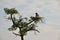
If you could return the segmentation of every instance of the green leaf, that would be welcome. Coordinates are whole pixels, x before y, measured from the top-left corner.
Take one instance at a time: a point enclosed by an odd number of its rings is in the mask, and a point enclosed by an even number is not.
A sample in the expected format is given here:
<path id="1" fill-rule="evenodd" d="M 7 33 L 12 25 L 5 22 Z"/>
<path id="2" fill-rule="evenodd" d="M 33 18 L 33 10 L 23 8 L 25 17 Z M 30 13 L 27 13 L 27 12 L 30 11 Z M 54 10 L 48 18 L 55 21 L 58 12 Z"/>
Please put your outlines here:
<path id="1" fill-rule="evenodd" d="M 16 25 L 12 25 L 11 28 L 8 28 L 9 31 L 13 31 L 17 29 Z"/>
<path id="2" fill-rule="evenodd" d="M 8 14 L 18 14 L 18 12 L 15 8 L 7 9 L 9 8 L 4 8 L 5 13 Z"/>

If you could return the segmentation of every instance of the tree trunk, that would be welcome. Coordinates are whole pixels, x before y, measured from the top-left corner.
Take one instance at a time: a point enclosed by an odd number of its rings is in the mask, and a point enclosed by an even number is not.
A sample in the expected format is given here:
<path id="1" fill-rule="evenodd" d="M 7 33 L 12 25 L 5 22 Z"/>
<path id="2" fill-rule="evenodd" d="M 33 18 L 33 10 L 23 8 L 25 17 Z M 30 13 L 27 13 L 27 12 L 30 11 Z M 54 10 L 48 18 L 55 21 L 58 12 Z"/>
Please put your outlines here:
<path id="1" fill-rule="evenodd" d="M 21 35 L 21 40 L 24 40 L 23 35 Z"/>

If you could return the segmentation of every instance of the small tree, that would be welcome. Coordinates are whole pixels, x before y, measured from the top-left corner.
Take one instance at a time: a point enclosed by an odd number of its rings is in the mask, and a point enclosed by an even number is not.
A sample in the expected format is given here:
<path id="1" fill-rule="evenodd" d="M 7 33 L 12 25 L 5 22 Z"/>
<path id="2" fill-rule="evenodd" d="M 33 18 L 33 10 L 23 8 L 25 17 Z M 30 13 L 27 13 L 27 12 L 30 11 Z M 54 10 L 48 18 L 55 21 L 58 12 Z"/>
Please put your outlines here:
<path id="1" fill-rule="evenodd" d="M 24 36 L 26 35 L 28 31 L 35 31 L 40 32 L 36 29 L 37 25 L 36 24 L 40 21 L 41 22 L 42 21 L 42 17 L 39 16 L 38 13 L 35 13 L 35 17 L 31 16 L 30 19 L 25 18 L 27 17 L 24 18 L 20 15 L 19 19 L 15 18 L 17 17 L 13 15 L 16 14 L 14 15 L 18 14 L 18 11 L 17 10 L 13 8 L 9 9 L 8 8 L 4 8 L 5 13 L 10 16 L 7 18 L 12 21 L 13 25 L 12 24 L 11 28 L 8 28 L 9 31 L 13 31 L 17 29 L 18 27 L 19 29 L 19 30 L 18 34 L 14 33 L 12 34 L 14 34 L 21 37 L 21 40 L 24 40 Z"/>

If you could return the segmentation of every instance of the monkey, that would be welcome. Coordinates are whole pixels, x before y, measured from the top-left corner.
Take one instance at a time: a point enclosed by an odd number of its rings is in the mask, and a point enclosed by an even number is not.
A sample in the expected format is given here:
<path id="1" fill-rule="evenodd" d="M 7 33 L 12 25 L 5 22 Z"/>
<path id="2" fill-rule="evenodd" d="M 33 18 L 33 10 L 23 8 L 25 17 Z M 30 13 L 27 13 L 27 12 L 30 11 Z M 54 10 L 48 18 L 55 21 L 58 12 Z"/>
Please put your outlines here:
<path id="1" fill-rule="evenodd" d="M 36 13 L 35 12 L 36 16 L 40 16 L 38 15 L 40 14 Z"/>
<path id="2" fill-rule="evenodd" d="M 36 18 L 40 18 L 38 13 L 35 13 L 36 17 L 35 15 Z"/>

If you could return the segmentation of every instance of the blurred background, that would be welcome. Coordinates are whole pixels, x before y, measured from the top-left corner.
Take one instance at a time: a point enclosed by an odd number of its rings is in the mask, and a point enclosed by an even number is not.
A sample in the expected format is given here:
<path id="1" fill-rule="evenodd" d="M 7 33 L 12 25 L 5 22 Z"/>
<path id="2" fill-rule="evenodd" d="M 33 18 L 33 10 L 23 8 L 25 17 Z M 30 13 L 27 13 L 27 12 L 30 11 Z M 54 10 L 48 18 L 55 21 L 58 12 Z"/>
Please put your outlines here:
<path id="1" fill-rule="evenodd" d="M 28 32 L 28 33 L 25 37 L 24 39 L 27 40 L 60 40 L 60 0 L 0 0 L 0 40 L 20 40 L 20 37 L 16 36 L 13 34 L 11 33 L 13 32 L 8 31 L 8 28 L 11 26 L 12 22 L 11 22 L 6 19 L 7 17 L 7 16 L 4 11 L 3 9 L 6 8 L 14 8 L 18 10 L 20 14 L 16 15 L 18 16 L 21 15 L 25 17 L 27 17 L 34 16 L 36 12 L 39 13 L 40 16 L 44 17 L 44 23 L 42 23 L 38 24 L 38 28 L 37 29 L 41 32 L 39 33 L 34 34 L 34 32 Z M 16 33 L 18 31 L 17 29 Z"/>

